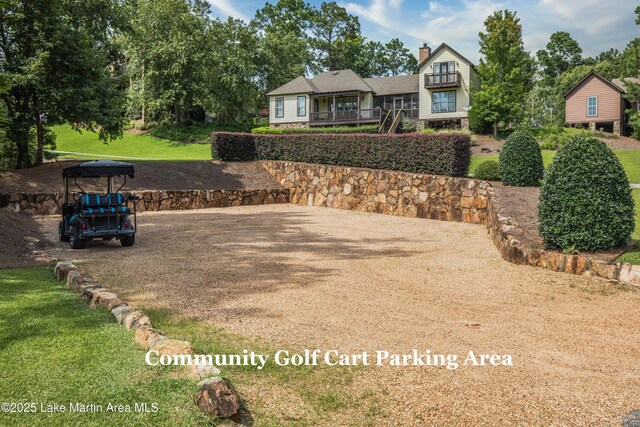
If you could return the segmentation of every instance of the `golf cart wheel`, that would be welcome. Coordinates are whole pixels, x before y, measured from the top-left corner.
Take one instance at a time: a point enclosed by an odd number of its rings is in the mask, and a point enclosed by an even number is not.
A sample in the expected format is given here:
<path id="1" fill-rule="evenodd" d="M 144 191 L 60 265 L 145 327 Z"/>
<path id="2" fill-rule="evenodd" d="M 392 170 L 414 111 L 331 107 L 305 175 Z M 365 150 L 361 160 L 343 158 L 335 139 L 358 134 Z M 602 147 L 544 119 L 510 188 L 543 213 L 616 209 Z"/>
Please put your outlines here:
<path id="1" fill-rule="evenodd" d="M 72 249 L 83 249 L 85 244 L 84 240 L 80 238 L 80 231 L 79 226 L 75 225 L 71 227 L 70 234 L 70 238 L 69 242 Z"/>
<path id="2" fill-rule="evenodd" d="M 63 227 L 63 223 L 64 222 L 60 221 L 59 226 L 59 240 L 62 242 L 69 242 L 70 239 L 69 236 L 64 233 Z"/>
<path id="3" fill-rule="evenodd" d="M 129 235 L 120 239 L 121 245 L 124 247 L 130 247 L 134 245 L 135 241 L 135 234 L 131 234 L 133 235 Z"/>

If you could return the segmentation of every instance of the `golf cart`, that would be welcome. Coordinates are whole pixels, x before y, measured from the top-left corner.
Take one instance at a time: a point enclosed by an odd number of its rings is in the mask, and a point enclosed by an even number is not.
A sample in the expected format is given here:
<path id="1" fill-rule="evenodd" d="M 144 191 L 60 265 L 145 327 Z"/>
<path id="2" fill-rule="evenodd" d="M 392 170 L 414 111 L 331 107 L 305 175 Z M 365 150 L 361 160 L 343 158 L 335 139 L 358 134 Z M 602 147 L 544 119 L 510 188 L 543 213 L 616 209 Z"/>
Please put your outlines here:
<path id="1" fill-rule="evenodd" d="M 61 242 L 69 242 L 72 249 L 82 249 L 86 241 L 100 238 L 106 240 L 119 239 L 123 247 L 133 246 L 135 242 L 136 224 L 136 203 L 139 197 L 133 196 L 126 197 L 119 192 L 126 183 L 127 177 L 134 178 L 134 165 L 128 163 L 106 160 L 90 161 L 63 169 L 64 191 L 62 213 L 62 220 L 59 224 L 59 237 Z M 107 177 L 107 189 L 105 194 L 85 191 L 78 183 L 78 178 L 93 178 L 98 179 Z M 117 190 L 113 191 L 113 177 L 123 177 L 123 182 Z M 70 201 L 69 184 L 70 179 L 79 190 L 74 192 Z M 133 209 L 128 207 L 131 200 Z"/>

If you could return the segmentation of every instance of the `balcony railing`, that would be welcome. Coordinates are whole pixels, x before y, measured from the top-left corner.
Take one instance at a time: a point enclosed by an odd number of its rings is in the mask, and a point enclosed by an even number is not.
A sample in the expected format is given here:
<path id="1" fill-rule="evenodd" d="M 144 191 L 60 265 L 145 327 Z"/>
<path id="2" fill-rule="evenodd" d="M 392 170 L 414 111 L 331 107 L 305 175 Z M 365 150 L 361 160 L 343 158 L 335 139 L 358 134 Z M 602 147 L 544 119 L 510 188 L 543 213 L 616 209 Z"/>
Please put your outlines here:
<path id="1" fill-rule="evenodd" d="M 453 73 L 431 74 L 425 74 L 425 88 L 429 89 L 436 88 L 460 87 L 460 72 L 455 72 Z"/>
<path id="2" fill-rule="evenodd" d="M 381 108 L 374 108 L 372 109 L 348 110 L 321 112 L 314 112 L 310 113 L 310 121 L 313 123 L 342 122 L 373 122 L 381 120 Z"/>

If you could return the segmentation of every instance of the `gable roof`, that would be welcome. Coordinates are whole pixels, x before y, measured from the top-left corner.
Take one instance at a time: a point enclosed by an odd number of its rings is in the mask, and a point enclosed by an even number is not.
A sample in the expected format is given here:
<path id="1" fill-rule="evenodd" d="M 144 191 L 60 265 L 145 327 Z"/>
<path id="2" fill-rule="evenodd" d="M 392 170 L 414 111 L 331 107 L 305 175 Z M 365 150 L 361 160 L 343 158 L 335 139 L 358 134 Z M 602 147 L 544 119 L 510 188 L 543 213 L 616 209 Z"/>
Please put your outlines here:
<path id="1" fill-rule="evenodd" d="M 314 77 L 309 79 L 303 76 L 299 77 L 268 93 L 267 96 L 302 93 L 316 93 L 314 94 L 356 91 L 357 92 L 371 92 L 372 88 L 359 76 L 351 70 L 345 70 L 329 71 L 321 73 Z"/>
<path id="2" fill-rule="evenodd" d="M 316 92 L 317 90 L 310 81 L 310 80 L 303 76 L 298 77 L 270 92 L 266 95 L 275 95 L 292 94 L 301 93 Z"/>
<path id="3" fill-rule="evenodd" d="M 461 54 L 451 47 L 445 43 L 441 43 L 429 56 L 418 65 L 418 69 L 421 69 L 424 64 L 425 64 L 439 52 L 442 50 L 446 49 L 452 52 L 456 55 L 462 60 L 472 67 L 475 65 Z"/>
<path id="4" fill-rule="evenodd" d="M 419 92 L 419 75 L 416 74 L 412 75 L 405 75 L 384 77 L 372 78 L 365 78 L 364 80 L 367 85 L 371 87 L 374 93 L 379 96 L 411 93 L 415 93 Z"/>
<path id="5" fill-rule="evenodd" d="M 590 78 L 593 77 L 597 78 L 612 88 L 620 93 L 624 93 L 624 89 L 613 83 L 596 72 L 592 70 L 582 79 L 575 85 L 564 94 L 564 99 L 568 96 L 573 92 L 584 82 Z"/>

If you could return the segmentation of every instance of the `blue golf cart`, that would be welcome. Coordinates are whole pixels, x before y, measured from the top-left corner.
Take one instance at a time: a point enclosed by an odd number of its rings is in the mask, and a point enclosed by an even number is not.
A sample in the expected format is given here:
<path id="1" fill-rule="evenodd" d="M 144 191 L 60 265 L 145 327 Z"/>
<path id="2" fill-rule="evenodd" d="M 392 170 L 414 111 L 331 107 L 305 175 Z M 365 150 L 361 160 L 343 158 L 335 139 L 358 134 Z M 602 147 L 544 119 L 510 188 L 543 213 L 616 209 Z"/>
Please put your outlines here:
<path id="1" fill-rule="evenodd" d="M 106 160 L 85 162 L 63 169 L 64 190 L 62 212 L 62 220 L 59 224 L 59 237 L 61 242 L 69 242 L 72 249 L 82 249 L 87 241 L 95 239 L 111 240 L 115 238 L 120 241 L 121 245 L 127 247 L 134 245 L 137 226 L 136 217 L 136 203 L 139 197 L 135 196 L 125 197 L 120 191 L 126 183 L 127 177 L 134 178 L 134 165 L 129 163 Z M 87 192 L 77 181 L 84 178 L 91 178 L 95 179 L 106 178 L 106 193 Z M 121 177 L 123 181 L 119 188 L 113 191 L 114 177 Z M 70 180 L 77 189 L 71 195 L 69 189 Z"/>

